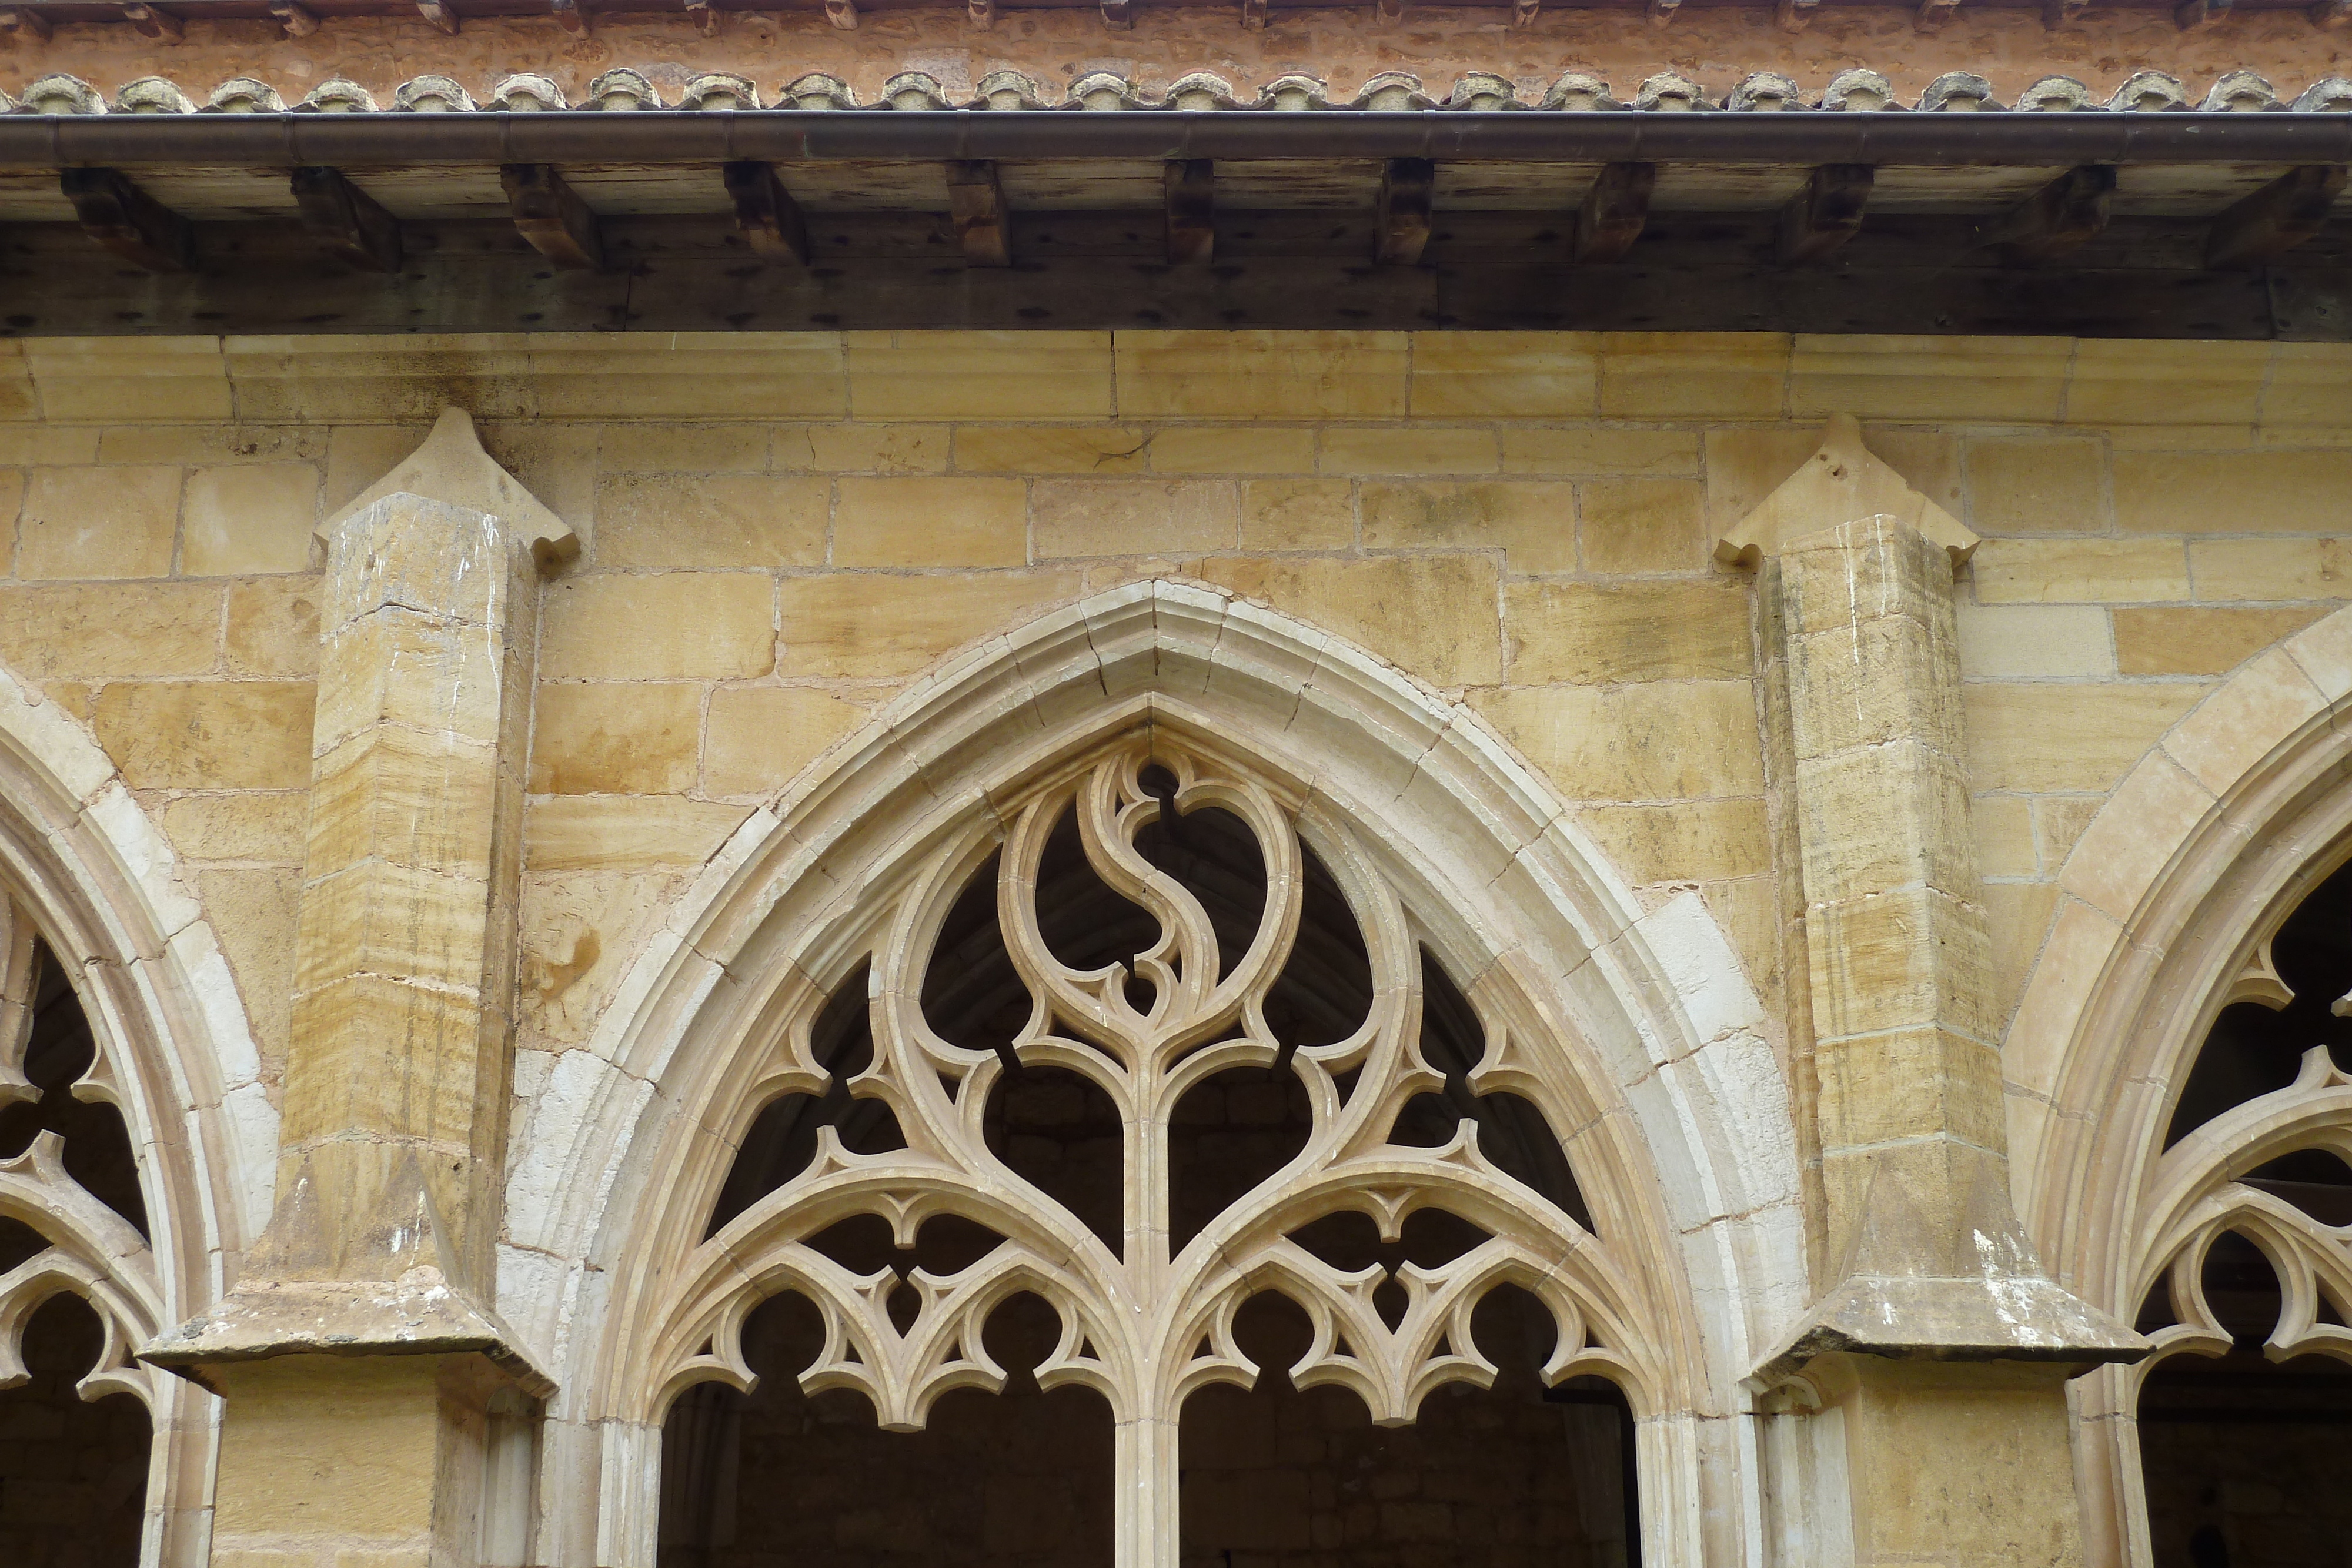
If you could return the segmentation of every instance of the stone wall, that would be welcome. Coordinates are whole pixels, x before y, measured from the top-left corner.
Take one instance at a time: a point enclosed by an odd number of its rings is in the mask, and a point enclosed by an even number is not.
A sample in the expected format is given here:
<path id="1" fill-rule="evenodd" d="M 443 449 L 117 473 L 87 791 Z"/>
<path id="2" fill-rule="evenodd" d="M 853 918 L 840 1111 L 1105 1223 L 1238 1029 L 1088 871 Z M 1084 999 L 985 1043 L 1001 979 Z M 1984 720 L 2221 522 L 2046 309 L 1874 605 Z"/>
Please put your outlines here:
<path id="1" fill-rule="evenodd" d="M 444 402 L 472 408 L 489 447 L 585 541 L 546 592 L 528 830 L 521 1092 L 588 1032 L 634 949 L 686 879 L 747 813 L 940 654 L 1109 583 L 1173 572 L 1224 584 L 1349 637 L 1474 705 L 1554 781 L 1627 876 L 1658 896 L 1696 886 L 1771 1001 L 1779 976 L 1748 575 L 1715 564 L 1710 544 L 1810 453 L 1829 412 L 1859 413 L 1873 449 L 1986 539 L 1960 582 L 1960 629 L 1976 825 L 2005 1012 L 2043 939 L 2058 865 L 2092 812 L 2160 734 L 2228 670 L 2347 597 L 2352 558 L 2330 507 L 2352 476 L 2341 350 L 2320 347 L 1723 337 L 1237 334 L 867 334 L 692 339 L 30 340 L 0 356 L 0 660 L 91 728 L 189 865 L 235 968 L 272 1076 L 285 1049 L 320 585 L 310 529 L 410 451 Z"/>

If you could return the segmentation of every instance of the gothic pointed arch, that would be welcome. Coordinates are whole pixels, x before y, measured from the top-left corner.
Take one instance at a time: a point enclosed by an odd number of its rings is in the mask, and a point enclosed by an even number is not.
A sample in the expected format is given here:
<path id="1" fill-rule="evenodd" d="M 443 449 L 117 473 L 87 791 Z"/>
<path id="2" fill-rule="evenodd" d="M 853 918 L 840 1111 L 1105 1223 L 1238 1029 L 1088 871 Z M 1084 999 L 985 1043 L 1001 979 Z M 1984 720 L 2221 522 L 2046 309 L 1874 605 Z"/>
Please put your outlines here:
<path id="1" fill-rule="evenodd" d="M 195 1562 L 207 1541 L 216 1401 L 193 1385 L 136 1359 L 141 1345 L 213 1300 L 268 1207 L 277 1121 L 259 1082 L 259 1058 L 220 949 L 198 905 L 176 877 L 171 848 L 89 736 L 52 705 L 0 670 L 0 1104 L 43 1111 L 44 1127 L 0 1167 L 0 1213 L 17 1244 L 0 1280 L 0 1390 L 21 1384 L 28 1375 L 22 1354 L 27 1327 L 60 1297 L 77 1297 L 95 1318 L 99 1346 L 73 1387 L 84 1401 L 126 1394 L 138 1402 L 154 1436 L 146 1463 L 142 1563 Z M 62 1138 L 53 1124 L 79 1109 L 121 1129 L 135 1175 L 127 1189 L 93 1191 L 76 1166 L 78 1133 Z M 57 1082 L 26 1056 L 37 1035 L 34 1015 L 63 1000 L 89 1037 Z"/>
<path id="2" fill-rule="evenodd" d="M 2300 955 L 2283 975 L 2278 956 L 2321 915 L 2341 912 L 2341 871 L 2352 857 L 2352 611 L 2342 611 L 2250 662 L 2174 725 L 2095 816 L 2061 873 L 2061 899 L 2004 1046 L 2020 1209 L 2067 1288 L 2149 1333 L 2158 1354 L 2137 1365 L 2103 1368 L 2084 1379 L 2080 1403 L 2087 1539 L 2097 1560 L 2144 1564 L 2152 1560 L 2137 1408 L 2151 1380 L 2188 1358 L 2224 1355 L 2241 1337 L 2216 1269 L 2257 1274 L 2276 1297 L 2254 1339 L 2272 1363 L 2315 1353 L 2352 1364 L 2352 1242 L 2345 1228 L 2282 1197 L 2267 1178 L 2279 1161 L 2352 1154 L 2352 1088 L 2326 1042 L 2328 998 L 2296 997 L 2333 966 Z M 2267 1081 L 2215 1086 L 2212 1075 L 2248 1012 L 2289 1017 L 2301 1045 Z"/>
<path id="3" fill-rule="evenodd" d="M 787 1286 L 820 1302 L 827 1342 L 816 1378 L 866 1392 L 885 1423 L 918 1425 L 940 1392 L 998 1376 L 975 1331 L 991 1303 L 1025 1291 L 1055 1307 L 1061 1337 L 1038 1376 L 1098 1388 L 1134 1430 L 1135 1477 L 1150 1475 L 1149 1431 L 1192 1382 L 1249 1378 L 1229 1327 L 1240 1296 L 1272 1284 L 1307 1309 L 1316 1340 L 1301 1375 L 1355 1387 L 1381 1419 L 1407 1419 L 1432 1385 L 1489 1375 L 1460 1317 L 1496 1283 L 1529 1290 L 1553 1320 L 1552 1376 L 1606 1371 L 1637 1409 L 1648 1562 L 1727 1561 L 1740 1550 L 1738 1379 L 1806 1291 L 1787 1094 L 1751 988 L 1695 895 L 1644 910 L 1552 795 L 1468 710 L 1314 628 L 1199 585 L 1160 580 L 1106 592 L 953 657 L 743 827 L 629 974 L 591 1046 L 558 1061 L 530 1113 L 514 1164 L 501 1309 L 567 1368 L 551 1416 L 551 1466 L 599 1485 L 549 1528 L 558 1541 L 593 1535 L 596 1562 L 651 1568 L 663 1412 L 690 1385 L 747 1380 L 734 1335 L 762 1296 Z M 1314 1108 L 1306 1146 L 1270 1177 L 1165 1242 L 1153 1120 L 1204 1077 L 1287 1059 Z M 1098 1227 L 1027 1187 L 986 1149 L 990 1089 L 1026 1065 L 1079 1073 L 1120 1108 L 1124 1209 Z M 1007 936 L 1021 1016 L 1002 1040 L 946 1040 L 922 1008 L 951 912 L 978 890 Z M 1314 1040 L 1268 1019 L 1310 895 L 1338 894 L 1362 936 L 1370 976 L 1362 1019 Z M 1448 1092 L 1529 1102 L 1568 1153 L 1577 1195 L 1563 1204 L 1499 1162 L 1484 1123 L 1410 1145 L 1391 1134 L 1409 1101 Z M 1416 1210 L 1442 1207 L 1483 1234 L 1455 1262 L 1395 1279 L 1334 1267 L 1297 1239 L 1318 1217 L 1346 1209 L 1391 1236 Z M 1241 824 L 1265 887 L 1254 921 L 1227 919 L 1156 866 L 1138 835 L 1211 811 Z M 1036 870 L 1059 826 L 1094 876 L 1149 917 L 1123 970 L 1055 946 Z M 893 1279 L 846 1269 L 807 1243 L 854 1211 L 909 1241 L 929 1218 L 954 1212 L 996 1239 L 976 1262 Z M 883 1135 L 819 1118 L 777 1184 L 719 1202 L 763 1109 L 827 1099 L 887 1108 Z M 1474 1045 L 1446 1061 L 1420 1042 L 1437 991 Z M 530 1257 L 583 1259 L 572 1279 L 530 1291 Z M 1129 1521 L 1123 1563 L 1149 1562 L 1150 1501 Z M 1401 1320 L 1367 1305 L 1385 1282 L 1409 1295 Z M 871 1042 L 840 1054 L 841 1008 Z"/>

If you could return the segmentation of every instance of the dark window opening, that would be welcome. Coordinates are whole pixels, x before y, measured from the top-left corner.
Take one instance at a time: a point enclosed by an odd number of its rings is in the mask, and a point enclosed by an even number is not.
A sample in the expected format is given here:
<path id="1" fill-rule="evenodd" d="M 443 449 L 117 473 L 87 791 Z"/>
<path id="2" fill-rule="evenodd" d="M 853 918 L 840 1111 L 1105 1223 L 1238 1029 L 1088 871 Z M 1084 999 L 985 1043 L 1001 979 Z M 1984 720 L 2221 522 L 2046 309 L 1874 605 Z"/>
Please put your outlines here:
<path id="1" fill-rule="evenodd" d="M 1506 1092 L 1479 1095 L 1473 1091 L 1468 1076 L 1486 1056 L 1487 1039 L 1471 1003 L 1426 948 L 1420 953 L 1423 988 L 1421 1050 L 1423 1060 L 1447 1081 L 1442 1092 L 1414 1096 L 1400 1114 L 1391 1140 L 1405 1146 L 1440 1147 L 1451 1142 L 1465 1120 L 1476 1124 L 1479 1151 L 1506 1173 L 1532 1188 L 1589 1231 L 1593 1226 L 1564 1149 L 1540 1109 L 1520 1095 Z"/>
<path id="2" fill-rule="evenodd" d="M 2342 1562 L 2344 1542 L 2352 1539 L 2352 1368 L 2330 1358 L 2308 1355 L 2274 1364 L 2261 1353 L 2278 1319 L 2283 1294 L 2269 1261 L 2252 1242 L 2231 1232 L 2216 1240 L 2200 1276 L 2202 1292 L 2234 1344 L 2224 1356 L 2175 1354 L 2148 1374 L 2136 1409 L 2155 1568 L 2292 1568 Z"/>
<path id="3" fill-rule="evenodd" d="M 55 1132 L 62 1141 L 61 1159 L 66 1174 L 147 1238 L 148 1228 L 136 1155 L 121 1112 L 109 1103 L 82 1102 L 72 1095 L 72 1085 L 89 1071 L 96 1058 L 95 1040 L 66 970 L 45 943 L 36 945 L 32 1020 L 23 1070 L 38 1092 L 38 1099 L 0 1106 L 0 1161 L 20 1156 L 42 1132 Z"/>
<path id="4" fill-rule="evenodd" d="M 2352 1019 L 2336 1017 L 2332 1005 L 2352 989 L 2352 862 L 2317 886 L 2289 916 L 2272 943 L 2272 962 L 2294 998 L 2281 1010 L 2248 1001 L 2222 1009 L 2200 1051 L 2167 1132 L 2167 1148 L 2228 1110 L 2293 1083 L 2306 1051 L 2325 1044 L 2338 1067 L 2352 1071 Z"/>
<path id="5" fill-rule="evenodd" d="M 0 1393 L 0 1556 L 13 1568 L 133 1568 L 139 1563 L 152 1433 L 146 1410 L 129 1394 L 85 1403 L 75 1392 L 76 1383 L 91 1370 L 103 1346 L 103 1329 L 94 1312 L 78 1297 L 60 1294 L 36 1310 L 24 1330 L 23 1358 L 29 1374 L 27 1382 Z"/>
<path id="6" fill-rule="evenodd" d="M 1088 1228 L 1117 1256 L 1123 1256 L 1125 1229 L 1124 1130 L 1116 1104 L 1100 1086 L 1075 1071 L 1061 1067 L 1023 1066 L 1003 1074 L 992 1088 L 982 1129 L 987 1147 L 1014 1173 L 1034 1185 Z"/>
<path id="7" fill-rule="evenodd" d="M 1507 1286 L 1483 1299 L 1473 1319 L 1477 1347 L 1501 1368 L 1493 1389 L 1453 1383 L 1431 1391 L 1411 1426 L 1380 1427 L 1354 1393 L 1330 1386 L 1297 1389 L 1288 1377 L 1311 1339 L 1306 1313 L 1282 1297 L 1259 1296 L 1244 1306 L 1235 1327 L 1243 1350 L 1265 1369 L 1255 1389 L 1208 1386 L 1186 1400 L 1181 1417 L 1181 1563 L 1208 1568 L 1245 1562 L 1260 1568 L 1427 1563 L 1465 1568 L 1626 1568 L 1640 1562 L 1630 1408 L 1605 1380 L 1580 1377 L 1547 1390 L 1538 1372 L 1555 1343 L 1551 1316 L 1531 1297 Z"/>
<path id="8" fill-rule="evenodd" d="M 762 1110 L 748 1130 L 714 1207 L 705 1232 L 706 1239 L 809 1167 L 815 1158 L 821 1129 L 831 1127 L 849 1153 L 874 1155 L 907 1146 L 895 1115 L 882 1100 L 853 1096 L 849 1082 L 873 1062 L 873 1048 L 867 993 L 868 967 L 861 964 L 828 1001 L 811 1030 L 814 1059 L 830 1076 L 823 1094 L 786 1093 Z"/>
<path id="9" fill-rule="evenodd" d="M 998 1308 L 982 1331 L 986 1349 L 1011 1375 L 1001 1394 L 959 1391 L 939 1399 L 920 1432 L 883 1432 L 867 1400 L 844 1390 L 807 1396 L 796 1381 L 823 1346 L 822 1318 L 806 1300 L 789 1294 L 768 1301 L 745 1323 L 743 1350 L 761 1382 L 750 1396 L 708 1384 L 681 1396 L 665 1424 L 658 1568 L 877 1568 L 884 1564 L 949 1568 L 1103 1568 L 1113 1556 L 1112 1422 L 1107 1403 L 1081 1389 L 1038 1390 L 1032 1372 L 1059 1340 L 1059 1317 L 1035 1296 L 1017 1296 Z"/>

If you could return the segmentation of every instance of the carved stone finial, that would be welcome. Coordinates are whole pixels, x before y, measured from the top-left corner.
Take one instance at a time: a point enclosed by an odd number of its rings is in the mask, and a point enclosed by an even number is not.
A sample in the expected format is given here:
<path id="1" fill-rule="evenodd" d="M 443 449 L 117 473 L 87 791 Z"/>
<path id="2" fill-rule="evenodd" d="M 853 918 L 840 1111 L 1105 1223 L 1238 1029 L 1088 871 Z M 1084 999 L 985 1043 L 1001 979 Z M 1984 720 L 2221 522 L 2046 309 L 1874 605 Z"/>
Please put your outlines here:
<path id="1" fill-rule="evenodd" d="M 315 532 L 327 539 L 344 520 L 388 496 L 404 492 L 501 517 L 515 539 L 528 541 L 541 562 L 568 559 L 577 553 L 580 540 L 568 526 L 483 450 L 467 412 L 453 407 L 444 409 L 425 442 L 386 476 L 321 524 Z"/>
<path id="2" fill-rule="evenodd" d="M 1820 448 L 1804 464 L 1715 544 L 1715 558 L 1727 565 L 1754 568 L 1764 556 L 1779 554 L 1787 541 L 1873 516 L 1894 517 L 1948 550 L 1955 570 L 1965 563 L 1980 540 L 1970 530 L 1867 449 L 1854 417 L 1841 413 L 1830 416 Z"/>

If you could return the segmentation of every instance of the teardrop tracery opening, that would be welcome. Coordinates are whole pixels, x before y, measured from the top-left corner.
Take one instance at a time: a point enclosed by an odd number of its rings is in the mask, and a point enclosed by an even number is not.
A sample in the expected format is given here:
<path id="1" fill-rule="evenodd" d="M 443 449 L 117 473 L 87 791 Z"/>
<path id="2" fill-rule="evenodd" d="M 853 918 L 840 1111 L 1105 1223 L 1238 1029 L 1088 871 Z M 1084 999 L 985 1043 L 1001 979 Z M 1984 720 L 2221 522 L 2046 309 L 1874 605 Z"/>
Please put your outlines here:
<path id="1" fill-rule="evenodd" d="M 1623 1380 L 1642 1375 L 1642 1320 L 1600 1241 L 1559 1137 L 1552 1063 L 1531 1040 L 1504 1049 L 1350 833 L 1326 821 L 1306 841 L 1296 802 L 1241 768 L 1164 738 L 1122 744 L 940 841 L 898 907 L 877 912 L 866 970 L 847 974 L 782 1042 L 783 1082 L 825 1086 L 781 1096 L 757 1116 L 713 1208 L 711 1230 L 756 1214 L 734 1254 L 690 1262 L 680 1281 L 676 1356 L 762 1381 L 750 1396 L 693 1386 L 670 1409 L 664 1490 L 663 1563 L 733 1568 L 793 1540 L 796 1562 L 903 1551 L 950 1563 L 1103 1561 L 1092 1502 L 1045 1499 L 1018 1471 L 1051 1410 L 1056 1444 L 1087 1430 L 1087 1459 L 1057 1461 L 1065 1478 L 1110 1464 L 1110 1410 L 1181 1438 L 1122 1444 L 1109 1509 L 1181 1485 L 1183 1529 L 1140 1562 L 1322 1561 L 1371 1527 L 1395 1542 L 1452 1542 L 1448 1562 L 1614 1566 L 1635 1553 Z M 917 1500 L 879 1537 L 813 1479 L 837 1467 L 800 1441 L 824 1427 L 873 1492 Z M 1194 1526 L 1243 1496 L 1255 1524 Z M 1199 1437 L 1225 1422 L 1239 1447 Z"/>

